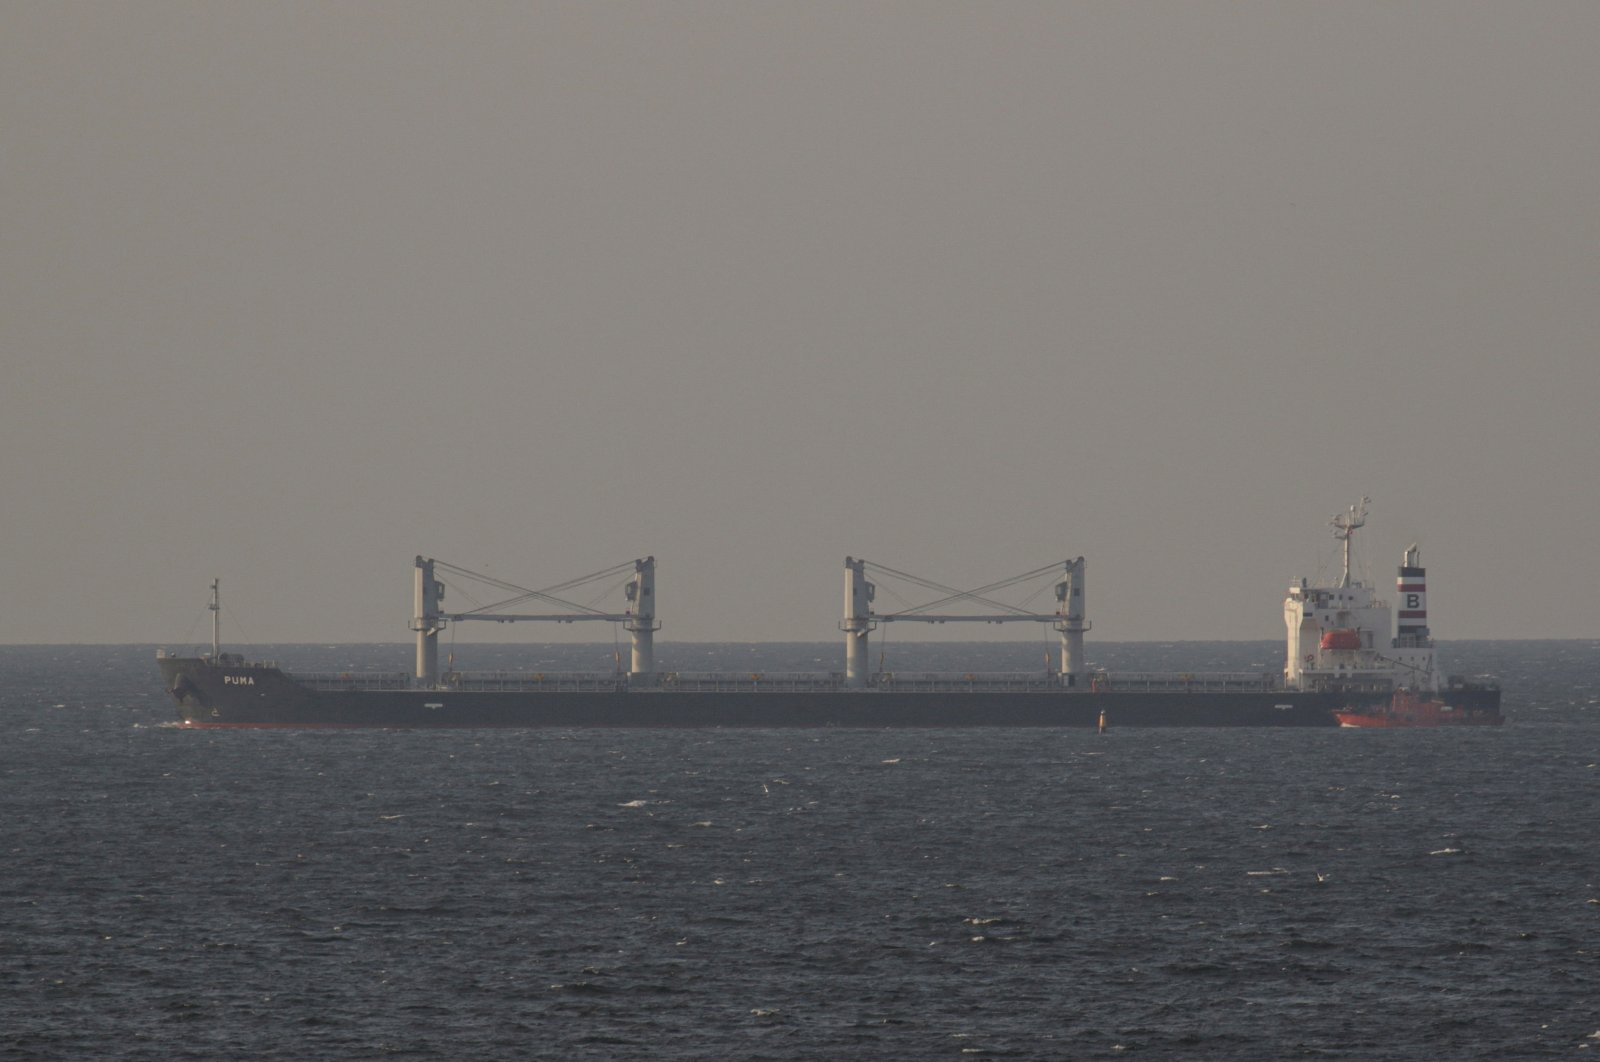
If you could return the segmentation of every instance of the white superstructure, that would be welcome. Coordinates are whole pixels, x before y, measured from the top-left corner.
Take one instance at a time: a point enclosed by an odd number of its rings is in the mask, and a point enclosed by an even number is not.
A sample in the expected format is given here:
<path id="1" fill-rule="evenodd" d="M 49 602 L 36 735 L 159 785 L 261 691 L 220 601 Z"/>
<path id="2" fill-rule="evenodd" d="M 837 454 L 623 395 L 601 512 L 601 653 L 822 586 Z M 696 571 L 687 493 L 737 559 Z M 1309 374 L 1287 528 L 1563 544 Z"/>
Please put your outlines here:
<path id="1" fill-rule="evenodd" d="M 1397 585 L 1401 598 L 1401 634 L 1395 637 L 1390 605 L 1352 575 L 1353 534 L 1365 524 L 1367 499 L 1331 520 L 1335 536 L 1343 543 L 1343 567 L 1340 579 L 1333 586 L 1312 586 L 1304 577 L 1291 587 L 1285 603 L 1287 638 L 1284 678 L 1287 688 L 1305 690 L 1350 685 L 1404 686 L 1416 691 L 1434 692 L 1441 686 L 1426 618 L 1424 570 L 1420 566 L 1420 551 L 1414 544 L 1406 551 Z"/>

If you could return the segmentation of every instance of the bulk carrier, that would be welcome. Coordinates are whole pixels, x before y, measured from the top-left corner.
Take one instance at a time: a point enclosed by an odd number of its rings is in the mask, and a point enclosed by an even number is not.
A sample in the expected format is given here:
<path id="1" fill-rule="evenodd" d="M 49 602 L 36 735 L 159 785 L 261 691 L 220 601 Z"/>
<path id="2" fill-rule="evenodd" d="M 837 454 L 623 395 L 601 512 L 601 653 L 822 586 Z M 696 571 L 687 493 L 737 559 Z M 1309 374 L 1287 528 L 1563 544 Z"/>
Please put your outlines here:
<path id="1" fill-rule="evenodd" d="M 157 665 L 187 727 L 400 728 L 531 727 L 852 727 L 1337 726 L 1336 711 L 1381 710 L 1399 693 L 1419 692 L 1444 704 L 1499 716 L 1499 687 L 1440 676 L 1426 619 L 1425 586 L 1417 547 L 1408 550 L 1398 578 L 1400 631 L 1392 633 L 1390 606 L 1351 575 L 1352 539 L 1366 516 L 1366 499 L 1331 521 L 1343 548 L 1343 575 L 1333 586 L 1297 581 L 1285 601 L 1286 661 L 1283 673 L 1113 674 L 1086 667 L 1083 557 L 965 592 L 876 565 L 870 571 L 911 579 L 943 595 L 929 604 L 880 614 L 867 561 L 846 557 L 843 612 L 844 668 L 841 672 L 793 674 L 673 672 L 656 669 L 653 642 L 657 621 L 653 556 L 538 592 L 489 579 L 514 597 L 469 611 L 446 613 L 440 574 L 473 574 L 418 555 L 414 575 L 416 674 L 296 674 L 269 663 L 220 650 L 218 582 L 212 583 L 212 652 L 182 657 L 159 649 Z M 449 624 L 470 621 L 614 622 L 631 635 L 631 667 L 607 673 L 469 672 L 439 668 L 438 636 Z M 889 672 L 869 667 L 869 634 L 890 622 L 1027 622 L 1047 624 L 1060 635 L 1059 665 L 1031 673 Z M 574 604 L 557 595 L 587 581 L 624 576 L 625 607 L 616 613 Z M 1032 612 L 996 599 L 997 591 L 1030 579 L 1048 579 L 1057 606 L 1051 613 Z M 554 603 L 568 611 L 519 615 L 502 610 L 530 600 Z M 933 611 L 958 602 L 992 610 L 974 615 Z"/>

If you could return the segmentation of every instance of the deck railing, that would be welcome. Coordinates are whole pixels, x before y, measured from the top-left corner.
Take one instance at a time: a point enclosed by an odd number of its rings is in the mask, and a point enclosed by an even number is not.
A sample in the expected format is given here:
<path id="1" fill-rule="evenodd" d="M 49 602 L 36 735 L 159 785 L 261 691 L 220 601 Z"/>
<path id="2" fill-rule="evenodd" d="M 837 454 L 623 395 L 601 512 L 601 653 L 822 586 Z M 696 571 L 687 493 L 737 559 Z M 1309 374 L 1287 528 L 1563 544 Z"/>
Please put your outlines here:
<path id="1" fill-rule="evenodd" d="M 1115 690 L 1145 690 L 1211 692 L 1223 692 L 1273 690 L 1281 687 L 1280 679 L 1275 673 L 1265 672 L 1172 673 L 1168 672 L 1119 672 L 1115 673 L 1098 673 L 1090 676 L 1090 689 Z"/>
<path id="2" fill-rule="evenodd" d="M 598 672 L 564 672 L 493 671 L 487 672 L 445 672 L 437 688 L 467 692 L 537 691 L 557 692 L 666 691 L 695 692 L 725 692 L 759 690 L 823 693 L 847 689 L 842 673 L 780 672 L 664 672 L 633 678 L 623 674 Z M 1282 687 L 1276 674 L 1251 672 L 1215 673 L 1124 672 L 1091 674 L 1077 689 L 1094 692 L 1149 691 L 1225 692 L 1274 690 Z M 1059 675 L 1036 670 L 1032 672 L 884 672 L 871 676 L 867 689 L 907 692 L 973 691 L 1056 691 L 1064 688 Z M 318 691 L 393 690 L 414 688 L 414 679 L 407 673 L 344 672 L 340 673 L 294 673 L 289 678 Z"/>
<path id="3" fill-rule="evenodd" d="M 365 690 L 395 690 L 411 688 L 414 684 L 412 677 L 406 673 L 343 672 L 339 673 L 294 673 L 287 676 L 300 684 L 319 691 Z"/>

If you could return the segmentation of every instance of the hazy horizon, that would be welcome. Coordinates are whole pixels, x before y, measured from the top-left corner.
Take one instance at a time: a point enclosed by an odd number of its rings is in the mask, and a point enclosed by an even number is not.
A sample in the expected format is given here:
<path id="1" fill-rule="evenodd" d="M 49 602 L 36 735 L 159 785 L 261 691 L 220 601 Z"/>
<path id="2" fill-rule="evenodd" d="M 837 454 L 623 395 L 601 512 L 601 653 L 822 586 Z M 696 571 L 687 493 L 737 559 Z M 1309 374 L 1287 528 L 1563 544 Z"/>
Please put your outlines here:
<path id="1" fill-rule="evenodd" d="M 847 554 L 965 588 L 1083 554 L 1092 641 L 1276 640 L 1289 582 L 1333 570 L 1329 516 L 1370 495 L 1360 561 L 1386 597 L 1405 546 L 1421 543 L 1436 639 L 1600 638 L 1583 596 L 1600 502 L 1595 485 L 1600 387 L 1599 5 L 1591 3 L 859 4 L 34 3 L 0 0 L 2 349 L 3 644 L 170 644 L 188 633 L 213 577 L 253 643 L 403 643 L 417 553 L 536 587 L 648 554 L 657 557 L 662 642 L 833 642 Z M 609 630 L 541 626 L 461 631 L 466 641 L 609 641 Z M 966 626 L 893 632 L 897 640 L 1027 640 L 1034 630 Z"/>

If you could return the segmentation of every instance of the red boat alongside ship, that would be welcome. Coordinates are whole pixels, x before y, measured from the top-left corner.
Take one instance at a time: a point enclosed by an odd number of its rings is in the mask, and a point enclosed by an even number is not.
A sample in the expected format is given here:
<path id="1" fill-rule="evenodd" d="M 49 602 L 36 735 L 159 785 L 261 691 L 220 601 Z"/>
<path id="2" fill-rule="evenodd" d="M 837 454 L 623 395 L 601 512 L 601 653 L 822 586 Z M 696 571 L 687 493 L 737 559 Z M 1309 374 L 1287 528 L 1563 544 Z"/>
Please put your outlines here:
<path id="1" fill-rule="evenodd" d="M 1456 706 L 1437 699 L 1422 698 L 1402 688 L 1394 692 L 1388 704 L 1374 707 L 1348 708 L 1334 713 L 1341 727 L 1356 728 L 1413 728 L 1420 727 L 1501 725 L 1505 721 L 1497 706 Z"/>

